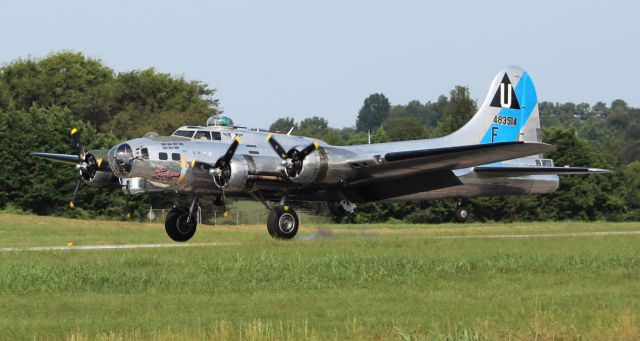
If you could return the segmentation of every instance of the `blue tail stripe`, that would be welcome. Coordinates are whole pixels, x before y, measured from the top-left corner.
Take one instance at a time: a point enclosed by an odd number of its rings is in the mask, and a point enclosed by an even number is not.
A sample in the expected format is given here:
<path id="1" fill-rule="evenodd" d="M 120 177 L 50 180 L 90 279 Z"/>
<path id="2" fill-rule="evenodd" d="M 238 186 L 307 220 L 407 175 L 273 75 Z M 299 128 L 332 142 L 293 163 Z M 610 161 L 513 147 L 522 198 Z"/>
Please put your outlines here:
<path id="1" fill-rule="evenodd" d="M 521 109 L 502 108 L 498 114 L 499 116 L 517 118 L 517 125 L 513 126 L 495 123 L 492 123 L 488 130 L 480 141 L 481 144 L 496 142 L 504 142 L 517 141 L 521 130 L 526 124 L 537 103 L 537 95 L 531 77 L 524 71 L 515 89 L 515 93 L 520 105 Z"/>

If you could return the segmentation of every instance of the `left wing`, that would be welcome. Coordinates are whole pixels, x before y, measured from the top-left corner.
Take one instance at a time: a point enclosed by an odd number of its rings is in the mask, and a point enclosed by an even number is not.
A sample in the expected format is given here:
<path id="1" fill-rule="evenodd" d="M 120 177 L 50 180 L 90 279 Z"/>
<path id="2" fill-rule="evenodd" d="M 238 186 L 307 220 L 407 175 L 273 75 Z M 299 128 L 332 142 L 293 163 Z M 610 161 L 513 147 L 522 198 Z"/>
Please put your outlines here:
<path id="1" fill-rule="evenodd" d="M 342 190 L 348 199 L 355 202 L 383 200 L 400 196 L 421 192 L 456 186 L 462 183 L 452 171 L 456 169 L 465 168 L 528 156 L 552 151 L 556 148 L 547 144 L 517 141 L 507 142 L 404 151 L 386 153 L 383 157 L 376 155 L 373 159 L 348 162 L 357 172 L 358 178 L 353 180 Z"/>
<path id="2" fill-rule="evenodd" d="M 554 146 L 548 144 L 531 142 L 514 141 L 487 144 L 483 144 L 427 149 L 393 152 L 385 153 L 384 157 L 376 156 L 371 160 L 361 160 L 349 162 L 352 168 L 357 169 L 358 173 L 369 178 L 383 178 L 413 174 L 465 168 L 524 157 L 556 150 Z"/>

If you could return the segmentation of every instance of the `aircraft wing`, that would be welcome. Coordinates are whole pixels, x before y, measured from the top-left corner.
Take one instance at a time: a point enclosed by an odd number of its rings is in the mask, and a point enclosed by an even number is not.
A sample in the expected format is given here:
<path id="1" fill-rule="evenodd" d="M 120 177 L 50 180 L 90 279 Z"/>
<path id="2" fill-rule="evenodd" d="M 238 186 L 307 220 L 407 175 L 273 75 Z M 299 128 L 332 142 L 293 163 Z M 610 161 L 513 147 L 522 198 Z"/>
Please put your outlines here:
<path id="1" fill-rule="evenodd" d="M 32 152 L 31 155 L 51 160 L 56 161 L 68 163 L 75 164 L 79 163 L 80 161 L 77 155 L 63 154 L 48 153 L 40 152 Z"/>
<path id="2" fill-rule="evenodd" d="M 388 152 L 382 156 L 376 156 L 371 160 L 363 160 L 350 162 L 351 167 L 357 170 L 359 174 L 372 178 L 382 178 L 420 173 L 425 173 L 465 168 L 518 158 L 538 154 L 555 151 L 555 147 L 549 144 L 517 141 L 438 148 L 392 152 Z"/>
<path id="3" fill-rule="evenodd" d="M 392 152 L 381 155 L 377 155 L 370 159 L 350 162 L 351 167 L 356 170 L 359 178 L 350 182 L 343 190 L 346 197 L 354 202 L 384 200 L 395 197 L 421 192 L 456 186 L 462 184 L 452 170 L 481 165 L 554 151 L 556 147 L 546 144 L 529 142 L 516 141 L 488 144 L 483 144 L 427 149 Z"/>
<path id="4" fill-rule="evenodd" d="M 609 173 L 612 171 L 606 169 L 594 168 L 570 167 L 533 167 L 529 166 L 517 167 L 507 166 L 503 167 L 497 166 L 480 166 L 473 168 L 475 172 L 482 176 L 495 177 L 505 177 L 522 176 L 547 174 L 568 175 L 581 175 L 605 173 Z"/>

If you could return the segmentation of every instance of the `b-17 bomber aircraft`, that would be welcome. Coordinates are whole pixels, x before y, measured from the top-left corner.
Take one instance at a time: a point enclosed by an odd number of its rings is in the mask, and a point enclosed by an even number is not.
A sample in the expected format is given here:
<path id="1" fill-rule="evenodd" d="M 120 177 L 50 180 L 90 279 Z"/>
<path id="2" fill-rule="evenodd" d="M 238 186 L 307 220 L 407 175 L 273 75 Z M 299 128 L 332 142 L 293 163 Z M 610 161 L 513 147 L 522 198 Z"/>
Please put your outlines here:
<path id="1" fill-rule="evenodd" d="M 300 201 L 327 201 L 333 214 L 343 214 L 353 211 L 356 203 L 431 200 L 443 198 L 465 198 L 481 196 L 496 196 L 552 193 L 558 188 L 560 174 L 607 173 L 604 169 L 569 167 L 555 167 L 552 160 L 543 158 L 541 154 L 556 150 L 553 146 L 542 143 L 536 90 L 529 74 L 519 67 L 512 66 L 503 69 L 493 79 L 487 95 L 476 114 L 461 128 L 449 135 L 440 138 L 346 146 L 334 146 L 313 138 L 252 130 L 235 126 L 230 118 L 219 115 L 211 116 L 205 126 L 182 126 L 170 136 L 159 136 L 153 133 L 123 142 L 108 150 L 84 151 L 77 128 L 70 131 L 75 147 L 75 155 L 43 153 L 32 153 L 39 157 L 75 164 L 80 174 L 70 206 L 74 206 L 79 186 L 83 182 L 94 187 L 120 187 L 126 195 L 150 193 L 183 194 L 193 195 L 189 203 L 174 207 L 165 218 L 165 229 L 170 238 L 180 242 L 188 241 L 195 233 L 197 224 L 195 214 L 199 198 L 213 195 L 224 208 L 225 197 L 250 197 L 260 201 L 270 210 L 267 220 L 267 230 L 273 238 L 292 239 L 298 231 L 299 220 L 293 206 Z M 466 220 L 468 213 L 464 205 L 459 204 L 455 215 L 460 220 Z"/>

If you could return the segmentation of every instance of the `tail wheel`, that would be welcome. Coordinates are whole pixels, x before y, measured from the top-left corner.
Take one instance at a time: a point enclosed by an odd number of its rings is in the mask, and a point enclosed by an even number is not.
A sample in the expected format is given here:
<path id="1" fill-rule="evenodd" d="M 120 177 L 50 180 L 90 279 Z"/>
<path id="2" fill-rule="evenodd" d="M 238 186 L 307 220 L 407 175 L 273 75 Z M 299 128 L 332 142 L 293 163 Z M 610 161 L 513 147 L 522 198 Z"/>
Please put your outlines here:
<path id="1" fill-rule="evenodd" d="M 463 223 L 468 221 L 469 217 L 469 212 L 468 208 L 464 207 L 458 207 L 455 212 L 455 217 L 457 221 Z"/>
<path id="2" fill-rule="evenodd" d="M 165 220 L 165 229 L 168 236 L 173 240 L 179 242 L 184 242 L 192 238 L 196 231 L 197 223 L 193 217 L 189 221 L 189 210 L 183 207 L 176 207 L 169 212 Z"/>
<path id="3" fill-rule="evenodd" d="M 267 228 L 269 233 L 273 238 L 282 239 L 292 239 L 297 234 L 299 226 L 299 220 L 296 212 L 287 206 L 275 206 L 270 212 L 267 219 Z"/>

